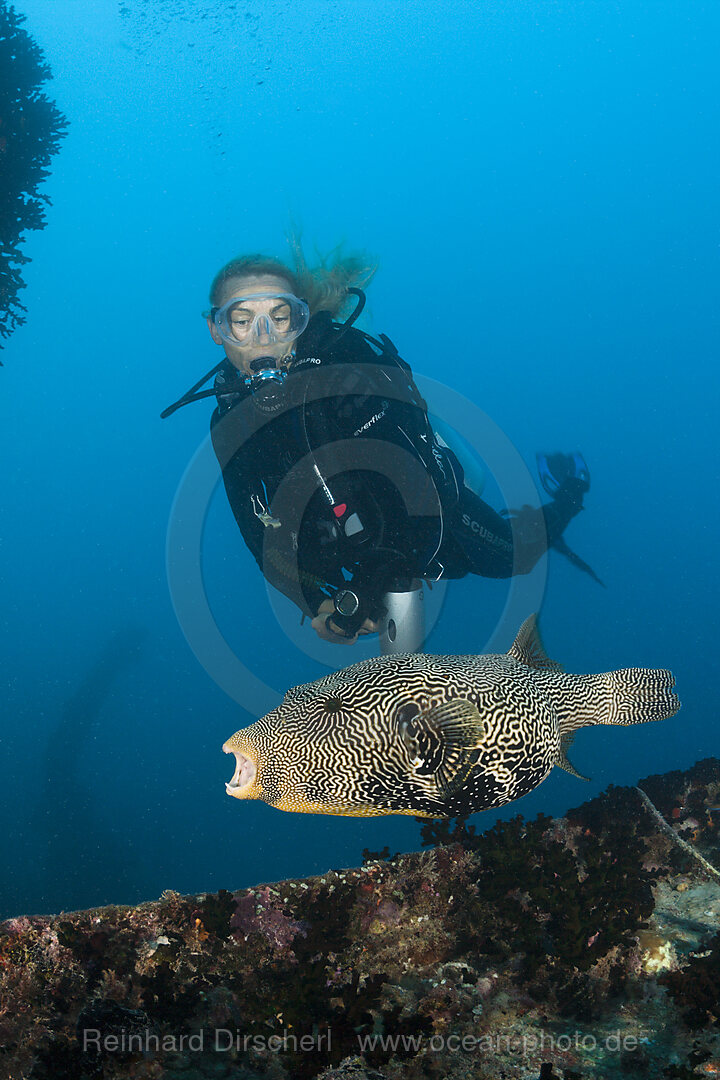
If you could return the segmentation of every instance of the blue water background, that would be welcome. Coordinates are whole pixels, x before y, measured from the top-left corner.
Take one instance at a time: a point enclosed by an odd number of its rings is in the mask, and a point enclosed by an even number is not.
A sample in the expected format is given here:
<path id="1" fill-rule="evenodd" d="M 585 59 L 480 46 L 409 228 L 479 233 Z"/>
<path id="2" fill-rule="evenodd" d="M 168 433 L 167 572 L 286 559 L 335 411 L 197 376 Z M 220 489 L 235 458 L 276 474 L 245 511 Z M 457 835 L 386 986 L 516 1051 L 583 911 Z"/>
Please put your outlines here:
<path id="1" fill-rule="evenodd" d="M 212 274 L 231 255 L 256 249 L 285 256 L 283 235 L 292 217 L 302 224 L 309 253 L 343 239 L 376 255 L 381 267 L 369 293 L 367 329 L 389 333 L 417 372 L 444 382 L 484 409 L 531 466 L 536 448 L 582 448 L 592 468 L 593 488 L 566 538 L 608 583 L 604 590 L 552 553 L 541 621 L 547 649 L 572 672 L 644 665 L 672 667 L 684 702 L 679 716 L 662 724 L 581 732 L 572 757 L 593 782 L 585 785 L 557 770 L 531 797 L 474 821 L 563 811 L 605 788 L 717 754 L 718 332 L 718 6 L 689 0 L 570 2 L 281 2 L 210 4 L 156 0 L 24 0 L 20 5 L 55 74 L 49 90 L 71 125 L 45 190 L 52 200 L 46 229 L 25 241 L 28 320 L 4 350 L 0 426 L 4 467 L 2 655 L 8 685 L 2 727 L 1 913 L 55 910 L 157 897 L 163 889 L 212 890 L 357 864 L 363 848 L 418 848 L 419 828 L 410 818 L 357 819 L 291 815 L 226 797 L 231 761 L 219 752 L 224 739 L 254 718 L 208 677 L 178 627 L 167 585 L 165 543 L 173 499 L 186 467 L 206 436 L 211 405 L 195 404 L 162 423 L 157 414 L 220 358 L 201 319 Z M 219 625 L 248 670 L 279 692 L 371 653 L 314 645 L 311 631 L 278 618 L 220 492 L 209 503 L 202 559 L 208 596 Z M 427 650 L 452 653 L 482 650 L 502 610 L 508 584 L 469 578 L 449 588 Z"/>

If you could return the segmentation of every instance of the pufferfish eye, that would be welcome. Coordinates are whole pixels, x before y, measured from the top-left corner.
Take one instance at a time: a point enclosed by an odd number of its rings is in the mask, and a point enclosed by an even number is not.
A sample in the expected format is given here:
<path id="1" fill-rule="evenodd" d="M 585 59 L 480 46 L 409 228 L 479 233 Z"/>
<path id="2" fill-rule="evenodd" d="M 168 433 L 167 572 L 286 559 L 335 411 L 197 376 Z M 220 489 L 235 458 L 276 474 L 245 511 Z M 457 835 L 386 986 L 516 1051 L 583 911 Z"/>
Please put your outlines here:
<path id="1" fill-rule="evenodd" d="M 343 703 L 338 697 L 328 697 L 323 703 L 323 712 L 330 715 L 340 713 L 343 708 Z"/>
<path id="2" fill-rule="evenodd" d="M 414 703 L 407 703 L 399 708 L 395 714 L 395 721 L 398 726 L 401 738 L 409 754 L 413 764 L 421 764 L 420 751 L 419 744 L 413 733 L 411 726 L 412 721 L 420 713 L 420 709 L 418 705 Z"/>
<path id="3" fill-rule="evenodd" d="M 414 703 L 407 703 L 399 708 L 395 715 L 395 722 L 401 727 L 406 725 L 419 714 L 420 710 L 419 706 Z"/>

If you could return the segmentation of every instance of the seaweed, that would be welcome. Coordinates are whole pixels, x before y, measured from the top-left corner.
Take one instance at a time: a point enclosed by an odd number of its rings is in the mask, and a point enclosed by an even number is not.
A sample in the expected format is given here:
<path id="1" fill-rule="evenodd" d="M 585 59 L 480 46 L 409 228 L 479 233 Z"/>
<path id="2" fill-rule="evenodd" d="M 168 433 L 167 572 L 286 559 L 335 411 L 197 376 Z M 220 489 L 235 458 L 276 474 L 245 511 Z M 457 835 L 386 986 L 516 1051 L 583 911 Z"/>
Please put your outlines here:
<path id="1" fill-rule="evenodd" d="M 550 831 L 551 819 L 541 814 L 531 823 L 519 816 L 497 824 L 471 841 L 479 859 L 476 900 L 457 911 L 480 955 L 499 961 L 521 954 L 518 972 L 522 979 L 532 979 L 546 964 L 585 971 L 617 945 L 632 946 L 635 933 L 653 911 L 652 875 L 642 867 L 645 846 L 626 831 L 610 837 L 607 829 L 598 837 L 589 829 L 574 839 L 574 850 Z M 585 988 L 566 983 L 564 996 L 576 1004 L 585 1002 Z"/>
<path id="2" fill-rule="evenodd" d="M 365 848 L 362 851 L 362 861 L 363 865 L 368 863 L 380 861 L 386 861 L 391 862 L 398 857 L 400 853 L 391 853 L 389 846 L 385 845 L 381 850 L 375 851 Z"/>
<path id="3" fill-rule="evenodd" d="M 179 1025 L 187 1022 L 200 1002 L 202 986 L 200 980 L 191 978 L 192 974 L 189 970 L 185 972 L 172 967 L 167 961 L 162 961 L 151 975 L 144 975 L 139 978 L 142 989 L 141 998 L 144 1009 L 152 1021 L 163 1022 Z"/>
<path id="4" fill-rule="evenodd" d="M 0 191 L 0 348 L 17 326 L 25 322 L 25 308 L 17 294 L 25 287 L 20 268 L 31 260 L 19 250 L 25 231 L 44 229 L 46 224 L 45 209 L 50 203 L 48 196 L 37 191 L 49 174 L 48 166 L 66 132 L 67 120 L 40 88 L 52 75 L 40 48 L 21 25 L 26 18 L 4 0 L 0 0 L 0 157 L 2 184 Z"/>
<path id="5" fill-rule="evenodd" d="M 455 817 L 428 821 L 424 819 L 416 818 L 421 824 L 421 843 L 422 847 L 437 846 L 443 846 L 458 843 L 467 850 L 473 850 L 477 835 L 475 827 L 467 825 L 467 817 L 459 816 Z"/>
<path id="6" fill-rule="evenodd" d="M 690 1027 L 699 1027 L 710 1028 L 717 1031 L 720 1027 L 720 932 L 708 944 L 707 948 L 702 954 L 692 957 L 687 965 L 680 970 L 668 972 L 661 976 L 658 981 L 667 988 L 679 1009 L 684 1022 Z"/>
<path id="7" fill-rule="evenodd" d="M 196 926 L 203 931 L 209 934 L 213 934 L 222 940 L 228 938 L 233 932 L 233 919 L 236 913 L 237 902 L 232 893 L 222 888 L 217 894 L 207 894 L 195 910 Z"/>

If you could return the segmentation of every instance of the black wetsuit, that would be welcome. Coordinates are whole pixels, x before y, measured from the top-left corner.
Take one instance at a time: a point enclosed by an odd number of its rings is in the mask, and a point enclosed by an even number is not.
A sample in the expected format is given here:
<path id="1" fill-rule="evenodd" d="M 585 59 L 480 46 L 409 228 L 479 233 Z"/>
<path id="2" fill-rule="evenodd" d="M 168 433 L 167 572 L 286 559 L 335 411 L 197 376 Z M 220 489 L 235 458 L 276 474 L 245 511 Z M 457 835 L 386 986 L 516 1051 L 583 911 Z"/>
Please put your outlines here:
<path id="1" fill-rule="evenodd" d="M 457 578 L 472 573 L 498 578 L 529 572 L 582 506 L 582 491 L 572 482 L 563 485 L 551 504 L 539 509 L 525 508 L 512 525 L 465 485 L 462 467 L 454 453 L 435 439 L 423 401 L 408 366 L 384 337 L 382 352 L 359 330 L 339 326 L 324 311 L 314 316 L 297 343 L 296 355 L 283 385 L 264 396 L 238 386 L 237 373 L 228 361 L 215 380 L 218 404 L 211 421 L 212 438 L 229 502 L 243 536 L 265 577 L 312 617 L 322 601 L 349 585 L 362 602 L 356 618 L 380 616 L 382 594 L 418 576 Z"/>

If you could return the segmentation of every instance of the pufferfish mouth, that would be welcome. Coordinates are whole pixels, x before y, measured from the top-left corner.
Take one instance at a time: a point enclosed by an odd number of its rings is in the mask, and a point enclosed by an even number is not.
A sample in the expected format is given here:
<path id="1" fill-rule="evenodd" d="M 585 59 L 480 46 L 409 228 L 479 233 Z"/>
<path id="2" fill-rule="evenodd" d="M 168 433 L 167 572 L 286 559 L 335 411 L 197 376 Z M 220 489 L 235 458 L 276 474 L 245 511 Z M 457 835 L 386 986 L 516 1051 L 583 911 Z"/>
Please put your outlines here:
<path id="1" fill-rule="evenodd" d="M 226 745 L 223 748 L 226 753 L 234 753 L 236 760 L 236 766 L 235 771 L 230 782 L 226 783 L 226 790 L 228 794 L 236 796 L 245 789 L 250 787 L 254 782 L 256 778 L 257 770 L 255 762 L 241 752 Z"/>

